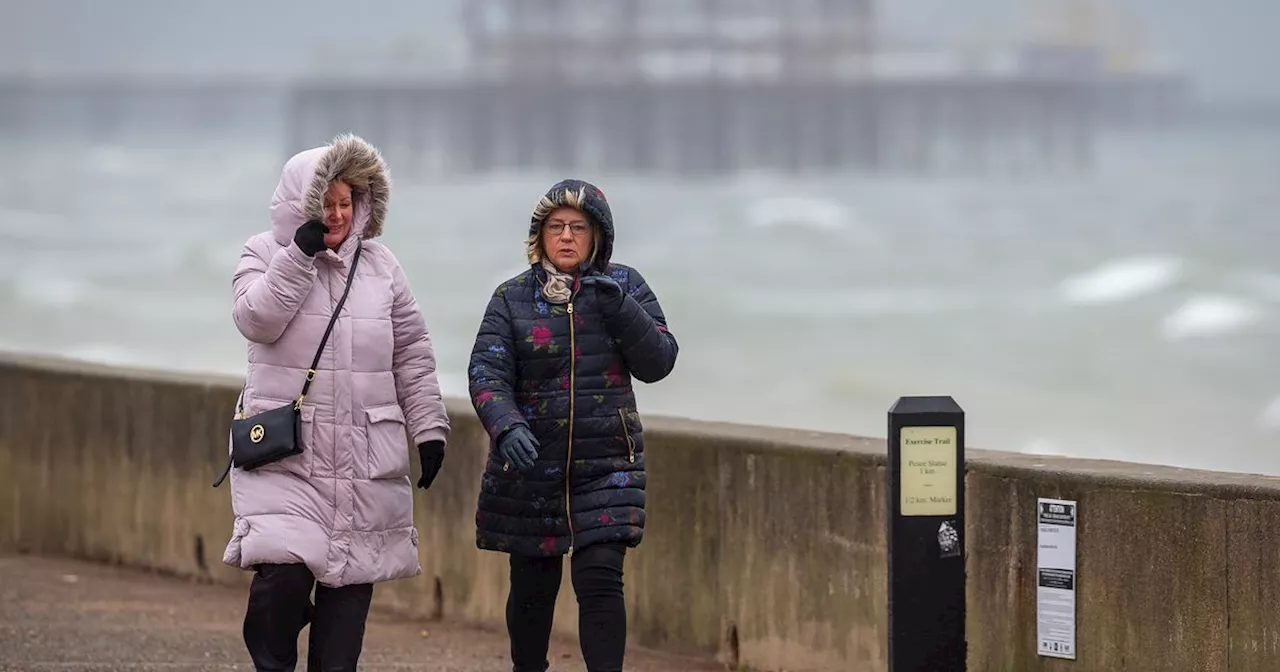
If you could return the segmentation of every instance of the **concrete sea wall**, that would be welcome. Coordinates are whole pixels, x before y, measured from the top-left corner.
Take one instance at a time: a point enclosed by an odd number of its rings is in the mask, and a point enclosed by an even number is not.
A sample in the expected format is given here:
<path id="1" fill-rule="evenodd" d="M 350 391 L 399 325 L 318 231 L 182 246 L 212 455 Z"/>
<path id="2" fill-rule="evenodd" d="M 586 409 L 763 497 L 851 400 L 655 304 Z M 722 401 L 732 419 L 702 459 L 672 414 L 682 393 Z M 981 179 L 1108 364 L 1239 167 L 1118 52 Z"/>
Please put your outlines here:
<path id="1" fill-rule="evenodd" d="M 1272 671 L 1280 667 L 1280 479 L 969 449 L 966 482 L 969 670 Z M 642 646 L 705 655 L 757 670 L 819 671 L 880 670 L 886 667 L 885 448 L 883 440 L 646 416 L 650 491 L 646 542 L 629 556 L 626 578 L 631 639 Z M 65 555 L 131 565 L 219 583 L 246 584 L 249 575 L 219 562 L 232 525 L 228 489 L 209 486 L 225 463 L 227 428 L 240 381 L 98 366 L 55 359 L 0 355 L 0 551 Z M 429 492 L 415 491 L 423 576 L 379 585 L 374 605 L 417 617 L 450 619 L 502 626 L 506 591 L 506 556 L 478 551 L 474 543 L 474 514 L 486 438 L 467 402 L 450 401 L 454 432 L 443 471 Z M 1078 499 L 1078 661 L 1051 661 L 1035 654 L 1036 497 Z M 576 631 L 576 608 L 567 579 L 558 604 L 557 629 Z"/>

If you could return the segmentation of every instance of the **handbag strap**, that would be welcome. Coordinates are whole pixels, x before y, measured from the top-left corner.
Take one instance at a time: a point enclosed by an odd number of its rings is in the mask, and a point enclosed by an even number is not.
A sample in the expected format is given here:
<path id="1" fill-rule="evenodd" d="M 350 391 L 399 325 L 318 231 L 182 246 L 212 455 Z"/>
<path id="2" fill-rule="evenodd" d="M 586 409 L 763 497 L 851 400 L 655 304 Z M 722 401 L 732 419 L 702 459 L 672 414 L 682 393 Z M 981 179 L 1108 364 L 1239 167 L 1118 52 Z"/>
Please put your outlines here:
<path id="1" fill-rule="evenodd" d="M 335 323 L 347 298 L 354 279 L 358 262 L 363 246 L 358 245 L 354 254 L 344 290 L 333 312 L 311 365 L 308 369 L 301 393 L 294 404 L 295 411 L 299 411 L 316 373 L 316 368 L 322 355 Z M 213 487 L 217 488 L 224 480 L 233 466 L 234 456 L 229 454 L 227 464 L 223 472 L 213 483 Z M 237 417 L 243 420 L 243 403 L 244 389 L 243 386 L 237 404 Z"/>
<path id="2" fill-rule="evenodd" d="M 352 262 L 343 293 L 338 302 L 328 324 L 310 367 L 308 368 L 302 390 L 295 403 L 295 410 L 299 410 L 316 375 L 316 370 L 327 342 L 340 312 L 346 301 L 353 282 L 359 258 L 363 248 L 362 244 L 358 244 Z"/>
<path id="3" fill-rule="evenodd" d="M 354 254 L 344 290 L 333 312 L 310 366 L 307 370 L 302 390 L 294 405 L 295 410 L 299 410 L 316 375 L 316 369 L 340 312 L 346 301 L 355 276 L 357 265 L 363 248 L 362 244 L 357 246 Z M 237 402 L 237 417 L 243 420 L 243 395 L 244 389 L 242 388 L 240 397 Z"/>

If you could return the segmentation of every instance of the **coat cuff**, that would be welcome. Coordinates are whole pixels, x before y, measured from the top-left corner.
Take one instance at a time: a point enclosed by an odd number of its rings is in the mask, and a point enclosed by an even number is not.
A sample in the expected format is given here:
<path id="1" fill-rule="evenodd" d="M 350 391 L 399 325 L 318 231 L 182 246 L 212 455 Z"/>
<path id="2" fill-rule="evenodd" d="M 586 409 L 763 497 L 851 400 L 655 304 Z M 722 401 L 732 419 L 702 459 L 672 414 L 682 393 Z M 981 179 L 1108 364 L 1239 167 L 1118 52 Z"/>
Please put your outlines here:
<path id="1" fill-rule="evenodd" d="M 413 439 L 415 446 L 420 445 L 429 441 L 439 441 L 447 445 L 448 432 L 445 428 L 437 427 L 433 427 L 428 429 L 416 432 Z"/>
<path id="2" fill-rule="evenodd" d="M 314 268 L 315 258 L 307 256 L 297 245 L 295 242 L 290 242 L 285 248 L 287 254 L 300 266 L 306 269 Z"/>

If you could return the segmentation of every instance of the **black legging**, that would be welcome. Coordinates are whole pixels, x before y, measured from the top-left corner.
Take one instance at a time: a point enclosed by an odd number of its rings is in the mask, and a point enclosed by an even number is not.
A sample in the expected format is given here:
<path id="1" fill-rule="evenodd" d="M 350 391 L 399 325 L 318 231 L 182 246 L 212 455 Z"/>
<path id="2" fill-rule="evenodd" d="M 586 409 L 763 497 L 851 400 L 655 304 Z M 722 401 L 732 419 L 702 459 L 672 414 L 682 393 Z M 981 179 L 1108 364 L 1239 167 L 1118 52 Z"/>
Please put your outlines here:
<path id="1" fill-rule="evenodd" d="M 296 668 L 300 630 L 310 622 L 307 671 L 312 672 L 343 672 L 356 670 L 361 651 L 373 590 L 372 584 L 358 584 L 332 588 L 317 583 L 305 564 L 266 564 L 258 566 L 250 586 L 248 605 L 243 625 L 243 637 L 257 672 L 292 672 Z M 315 604 L 310 599 L 314 586 Z"/>
<path id="2" fill-rule="evenodd" d="M 626 548 L 623 544 L 598 544 L 575 550 L 571 563 L 571 576 L 579 607 L 579 635 L 581 650 L 588 672 L 622 672 L 626 641 L 626 617 L 623 587 L 623 564 Z M 510 559 L 510 585 L 506 614 L 514 672 L 546 672 L 549 664 L 547 656 L 556 600 L 561 583 L 563 561 L 562 557 L 532 558 L 511 554 Z"/>

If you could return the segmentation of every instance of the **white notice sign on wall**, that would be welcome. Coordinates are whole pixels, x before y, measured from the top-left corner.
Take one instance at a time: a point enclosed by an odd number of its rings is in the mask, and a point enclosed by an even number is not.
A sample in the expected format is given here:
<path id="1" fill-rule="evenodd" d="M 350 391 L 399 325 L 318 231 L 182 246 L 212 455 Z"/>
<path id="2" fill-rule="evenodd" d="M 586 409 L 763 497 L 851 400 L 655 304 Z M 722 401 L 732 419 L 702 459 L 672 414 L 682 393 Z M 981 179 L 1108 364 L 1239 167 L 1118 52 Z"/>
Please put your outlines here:
<path id="1" fill-rule="evenodd" d="M 1076 551 L 1077 505 L 1075 501 L 1040 498 L 1037 506 L 1038 529 L 1037 574 L 1037 634 L 1039 655 L 1074 660 L 1076 656 Z"/>

